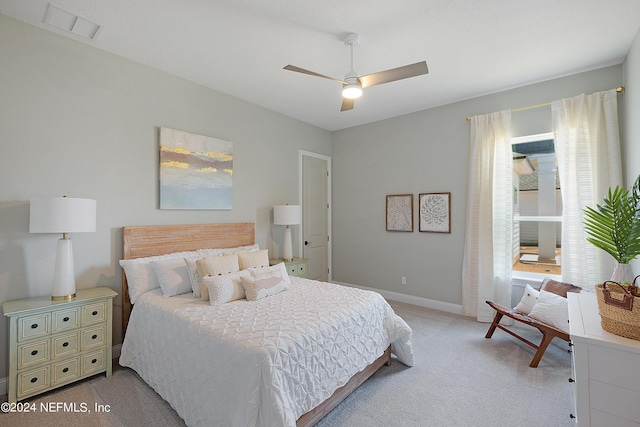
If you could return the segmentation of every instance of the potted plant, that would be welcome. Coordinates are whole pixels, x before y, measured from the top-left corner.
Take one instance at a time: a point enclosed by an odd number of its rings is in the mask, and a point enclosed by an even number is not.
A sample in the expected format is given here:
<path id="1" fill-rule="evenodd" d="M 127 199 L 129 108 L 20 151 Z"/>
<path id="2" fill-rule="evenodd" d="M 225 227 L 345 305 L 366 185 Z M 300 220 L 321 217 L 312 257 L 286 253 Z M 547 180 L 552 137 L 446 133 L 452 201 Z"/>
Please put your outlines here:
<path id="1" fill-rule="evenodd" d="M 637 285 L 630 268 L 629 262 L 636 258 L 640 253 L 640 175 L 630 190 L 626 190 L 619 186 L 609 190 L 601 205 L 597 205 L 596 209 L 589 207 L 584 208 L 585 217 L 584 222 L 588 242 L 610 254 L 617 262 L 613 275 L 611 279 L 595 286 L 598 306 L 602 328 L 611 333 L 640 341 L 640 298 Z"/>
<path id="2" fill-rule="evenodd" d="M 585 216 L 584 223 L 588 242 L 610 254 L 617 263 L 611 280 L 620 283 L 629 283 L 633 281 L 633 276 L 629 263 L 640 254 L 640 176 L 638 176 L 631 190 L 626 190 L 622 187 L 618 186 L 608 191 L 608 195 L 604 198 L 603 203 L 595 208 L 587 207 L 583 211 Z"/>

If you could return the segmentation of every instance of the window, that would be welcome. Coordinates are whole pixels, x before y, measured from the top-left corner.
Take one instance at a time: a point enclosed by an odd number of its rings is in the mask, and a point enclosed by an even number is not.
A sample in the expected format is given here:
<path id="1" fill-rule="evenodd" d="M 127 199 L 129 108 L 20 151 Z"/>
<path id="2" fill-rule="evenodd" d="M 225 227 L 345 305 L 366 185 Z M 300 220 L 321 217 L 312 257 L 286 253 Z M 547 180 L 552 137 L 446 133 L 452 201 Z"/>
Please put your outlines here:
<path id="1" fill-rule="evenodd" d="M 553 133 L 512 138 L 513 152 L 514 221 L 514 238 L 513 247 L 514 259 L 513 270 L 518 272 L 539 273 L 546 275 L 561 275 L 561 247 L 562 203 L 553 138 Z"/>

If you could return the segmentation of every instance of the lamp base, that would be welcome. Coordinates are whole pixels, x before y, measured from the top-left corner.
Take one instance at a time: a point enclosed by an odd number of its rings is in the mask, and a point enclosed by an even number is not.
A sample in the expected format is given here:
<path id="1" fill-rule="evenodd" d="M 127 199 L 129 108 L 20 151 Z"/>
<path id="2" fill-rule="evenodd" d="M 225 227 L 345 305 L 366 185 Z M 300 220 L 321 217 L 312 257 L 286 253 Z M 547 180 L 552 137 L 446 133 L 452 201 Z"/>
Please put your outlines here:
<path id="1" fill-rule="evenodd" d="M 68 301 L 73 299 L 76 297 L 76 293 L 74 293 L 70 295 L 58 296 L 53 296 L 51 297 L 52 301 Z"/>
<path id="2" fill-rule="evenodd" d="M 72 247 L 71 239 L 65 236 L 58 240 L 57 248 L 56 261 L 53 284 L 52 301 L 62 301 L 69 300 L 75 297 L 76 293 Z"/>
<path id="3" fill-rule="evenodd" d="M 288 225 L 285 229 L 283 245 L 283 257 L 282 257 L 284 262 L 288 262 L 292 261 L 293 258 L 292 245 L 291 230 Z"/>

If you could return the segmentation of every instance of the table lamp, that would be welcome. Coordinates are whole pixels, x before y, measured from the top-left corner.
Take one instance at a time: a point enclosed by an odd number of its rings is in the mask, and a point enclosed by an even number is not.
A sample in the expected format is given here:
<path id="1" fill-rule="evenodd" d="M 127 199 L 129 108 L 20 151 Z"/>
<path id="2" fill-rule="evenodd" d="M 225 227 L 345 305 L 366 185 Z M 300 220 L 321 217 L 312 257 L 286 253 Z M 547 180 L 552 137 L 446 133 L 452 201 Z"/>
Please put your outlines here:
<path id="1" fill-rule="evenodd" d="M 75 297 L 76 290 L 71 238 L 70 240 L 68 233 L 81 232 L 96 232 L 96 200 L 75 198 L 65 197 L 42 198 L 30 199 L 30 218 L 29 233 L 62 233 L 62 237 L 58 240 L 56 260 L 53 284 L 52 300 L 69 300 Z"/>
<path id="2" fill-rule="evenodd" d="M 291 231 L 289 227 L 291 225 L 297 225 L 301 224 L 301 205 L 279 205 L 274 207 L 274 225 L 286 225 L 283 246 L 283 261 L 288 262 L 293 260 L 292 248 Z"/>

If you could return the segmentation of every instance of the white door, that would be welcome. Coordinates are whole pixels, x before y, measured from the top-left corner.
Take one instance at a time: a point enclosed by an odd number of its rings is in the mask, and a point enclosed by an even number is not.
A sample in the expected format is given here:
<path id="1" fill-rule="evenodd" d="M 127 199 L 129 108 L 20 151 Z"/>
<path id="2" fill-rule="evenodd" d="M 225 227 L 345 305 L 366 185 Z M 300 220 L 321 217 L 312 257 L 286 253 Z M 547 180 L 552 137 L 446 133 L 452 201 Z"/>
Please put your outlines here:
<path id="1" fill-rule="evenodd" d="M 329 273 L 329 227 L 328 176 L 328 160 L 314 156 L 302 155 L 302 182 L 303 248 L 303 257 L 309 259 L 307 277 L 315 280 L 328 281 Z"/>

